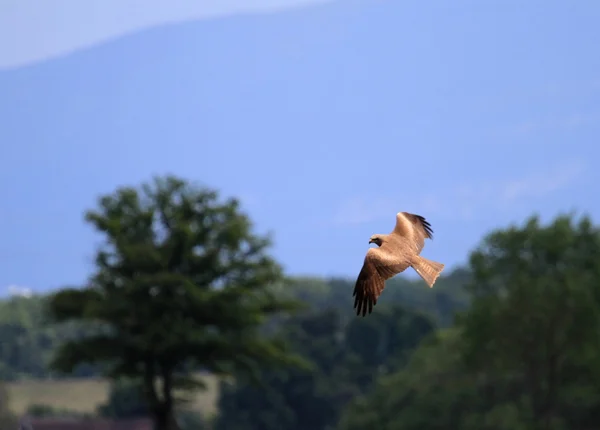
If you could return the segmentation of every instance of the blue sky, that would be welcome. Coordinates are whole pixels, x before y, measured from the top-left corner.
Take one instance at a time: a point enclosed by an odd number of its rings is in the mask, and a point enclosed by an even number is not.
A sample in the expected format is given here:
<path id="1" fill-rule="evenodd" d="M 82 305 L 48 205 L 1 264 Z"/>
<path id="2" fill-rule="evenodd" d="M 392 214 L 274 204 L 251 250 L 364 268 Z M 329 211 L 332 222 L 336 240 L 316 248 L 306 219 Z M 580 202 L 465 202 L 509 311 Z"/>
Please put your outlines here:
<path id="1" fill-rule="evenodd" d="M 357 276 L 371 234 L 390 232 L 396 211 L 406 210 L 424 215 L 434 226 L 435 240 L 428 243 L 422 255 L 454 266 L 463 262 L 485 233 L 539 212 L 546 220 L 563 211 L 587 212 L 596 219 L 600 211 L 595 191 L 600 123 L 600 60 L 595 43 L 600 37 L 600 2 L 494 1 L 417 2 L 327 1 L 287 8 L 264 2 L 249 15 L 237 2 L 206 3 L 206 11 L 182 2 L 165 11 L 163 2 L 146 1 L 143 10 L 134 2 L 82 2 L 52 0 L 29 8 L 27 0 L 0 5 L 0 142 L 0 192 L 5 202 L 0 211 L 0 291 L 16 285 L 40 291 L 86 280 L 98 237 L 82 222 L 83 211 L 93 206 L 97 196 L 123 184 L 138 184 L 156 174 L 173 173 L 240 197 L 260 232 L 273 231 L 275 242 L 274 253 L 290 274 Z"/>

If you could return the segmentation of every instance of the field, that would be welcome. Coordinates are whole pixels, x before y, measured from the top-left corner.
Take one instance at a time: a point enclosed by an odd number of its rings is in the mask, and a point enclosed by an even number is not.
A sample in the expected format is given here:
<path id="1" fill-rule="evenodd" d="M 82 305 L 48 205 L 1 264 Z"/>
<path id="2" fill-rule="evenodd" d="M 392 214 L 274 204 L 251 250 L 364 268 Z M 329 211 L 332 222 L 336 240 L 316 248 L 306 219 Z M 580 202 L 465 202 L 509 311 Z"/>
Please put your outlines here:
<path id="1" fill-rule="evenodd" d="M 97 406 L 105 402 L 108 394 L 109 382 L 103 379 L 68 379 L 66 380 L 27 380 L 7 384 L 10 398 L 10 409 L 17 414 L 22 414 L 29 405 L 36 404 L 48 405 L 55 408 L 66 409 L 84 413 L 94 413 Z M 194 401 L 190 404 L 190 408 L 201 412 L 206 416 L 211 416 L 215 413 L 218 393 L 218 382 L 216 378 L 211 376 L 203 376 L 207 386 L 206 391 L 199 391 L 195 396 Z"/>

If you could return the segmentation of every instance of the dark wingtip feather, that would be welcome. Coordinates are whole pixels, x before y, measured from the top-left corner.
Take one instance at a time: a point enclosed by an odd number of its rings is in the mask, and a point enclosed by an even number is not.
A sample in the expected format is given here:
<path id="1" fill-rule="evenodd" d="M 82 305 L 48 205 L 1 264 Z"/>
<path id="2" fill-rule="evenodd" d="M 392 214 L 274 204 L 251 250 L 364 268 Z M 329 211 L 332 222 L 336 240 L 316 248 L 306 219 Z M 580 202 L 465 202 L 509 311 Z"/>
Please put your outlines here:
<path id="1" fill-rule="evenodd" d="M 376 303 L 376 299 L 374 302 L 363 294 L 356 294 L 360 291 L 355 287 L 355 289 L 353 293 L 353 297 L 355 297 L 354 304 L 354 308 L 356 311 L 356 315 L 364 317 L 368 314 L 372 313 L 373 307 Z"/>
<path id="2" fill-rule="evenodd" d="M 430 224 L 424 217 L 419 215 L 415 215 L 419 221 L 423 226 L 428 238 L 433 240 L 433 230 Z"/>

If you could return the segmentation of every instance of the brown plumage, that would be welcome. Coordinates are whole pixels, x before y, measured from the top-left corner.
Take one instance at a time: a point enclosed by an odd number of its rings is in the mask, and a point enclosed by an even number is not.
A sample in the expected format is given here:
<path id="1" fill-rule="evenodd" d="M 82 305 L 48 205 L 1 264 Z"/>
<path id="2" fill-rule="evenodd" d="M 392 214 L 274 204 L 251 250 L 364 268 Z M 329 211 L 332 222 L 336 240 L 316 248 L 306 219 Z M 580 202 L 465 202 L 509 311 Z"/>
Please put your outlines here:
<path id="1" fill-rule="evenodd" d="M 411 266 L 431 288 L 444 268 L 444 264 L 429 260 L 419 255 L 424 247 L 425 239 L 433 239 L 433 231 L 430 224 L 421 216 L 405 212 L 399 212 L 396 216 L 396 224 L 394 230 L 389 234 L 378 234 L 371 236 L 369 243 L 376 243 L 379 248 L 370 248 L 366 255 L 363 266 L 358 276 L 353 293 L 355 300 L 354 305 L 357 315 L 365 316 L 367 312 L 371 312 L 385 286 L 385 281 Z"/>

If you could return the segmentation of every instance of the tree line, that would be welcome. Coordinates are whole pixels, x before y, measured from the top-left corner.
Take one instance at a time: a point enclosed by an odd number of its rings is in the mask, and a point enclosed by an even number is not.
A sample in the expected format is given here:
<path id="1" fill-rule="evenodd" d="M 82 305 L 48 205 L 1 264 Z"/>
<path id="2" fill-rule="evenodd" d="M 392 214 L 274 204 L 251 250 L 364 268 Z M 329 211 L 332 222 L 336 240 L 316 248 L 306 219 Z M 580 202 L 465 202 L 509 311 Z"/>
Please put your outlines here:
<path id="1" fill-rule="evenodd" d="M 0 301 L 0 380 L 9 381 L 32 378 L 51 378 L 56 379 L 78 377 L 82 378 L 103 376 L 100 366 L 85 364 L 78 365 L 73 372 L 66 373 L 59 372 L 48 366 L 58 346 L 66 339 L 84 337 L 90 331 L 83 322 L 75 321 L 65 324 L 49 323 L 46 308 L 52 294 L 40 294 L 29 297 L 13 296 Z M 470 275 L 466 269 L 457 269 L 453 272 L 439 279 L 434 290 L 424 289 L 420 281 L 412 281 L 401 278 L 391 280 L 386 288 L 386 300 L 378 305 L 378 309 L 389 305 L 400 306 L 407 310 L 418 312 L 426 316 L 437 326 L 446 327 L 451 324 L 455 311 L 465 309 L 468 305 L 468 299 L 462 290 L 465 281 Z M 302 277 L 291 277 L 282 280 L 282 293 L 303 303 L 314 313 L 325 311 L 333 311 L 337 312 L 343 324 L 353 320 L 353 315 L 348 310 L 352 308 L 353 303 L 347 292 L 353 289 L 353 281 L 348 279 L 326 279 Z M 280 327 L 292 324 L 292 321 L 271 323 Z"/>
<path id="2" fill-rule="evenodd" d="M 196 187 L 176 177 L 163 177 L 136 188 L 127 186 L 99 199 L 97 208 L 86 213 L 86 220 L 107 239 L 96 255 L 96 269 L 85 286 L 64 287 L 49 296 L 11 299 L 0 306 L 0 378 L 102 374 L 134 391 L 141 400 L 128 411 L 118 412 L 118 402 L 104 409 L 116 414 L 150 413 L 159 430 L 183 428 L 176 406 L 186 400 L 174 394 L 202 388 L 195 376 L 198 369 L 222 376 L 217 419 L 201 424 L 214 430 L 291 429 L 296 430 L 413 429 L 589 429 L 598 427 L 600 359 L 599 328 L 600 232 L 587 217 L 560 216 L 545 226 L 534 216 L 522 224 L 491 232 L 471 254 L 468 266 L 442 277 L 433 289 L 402 279 L 391 280 L 375 313 L 366 318 L 356 318 L 352 311 L 352 280 L 334 279 L 287 278 L 269 253 L 270 239 L 254 234 L 252 224 L 235 199 L 222 200 L 215 190 Z"/>

